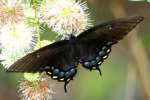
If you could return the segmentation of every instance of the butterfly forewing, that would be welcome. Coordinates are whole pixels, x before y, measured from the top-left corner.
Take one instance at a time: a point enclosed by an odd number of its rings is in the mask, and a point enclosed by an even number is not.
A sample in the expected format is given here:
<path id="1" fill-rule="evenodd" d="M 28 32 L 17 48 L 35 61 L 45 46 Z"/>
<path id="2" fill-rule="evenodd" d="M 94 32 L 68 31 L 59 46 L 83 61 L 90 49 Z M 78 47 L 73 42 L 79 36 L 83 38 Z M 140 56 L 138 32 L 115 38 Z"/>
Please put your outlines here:
<path id="1" fill-rule="evenodd" d="M 60 41 L 50 45 L 44 47 L 29 54 L 28 54 L 14 63 L 14 64 L 11 65 L 9 69 L 7 69 L 7 71 L 22 72 L 38 72 L 42 71 L 41 69 L 46 66 L 51 65 L 49 64 L 54 64 L 55 62 L 55 60 L 62 58 L 61 53 L 65 53 L 64 52 L 67 46 L 68 41 L 66 40 L 64 41 Z"/>
<path id="2" fill-rule="evenodd" d="M 139 16 L 134 16 L 136 17 L 122 18 L 115 20 L 102 24 L 99 25 L 84 32 L 77 37 L 79 39 L 98 39 L 102 41 L 116 41 L 120 40 L 129 32 L 139 23 L 143 20 L 143 17 Z"/>

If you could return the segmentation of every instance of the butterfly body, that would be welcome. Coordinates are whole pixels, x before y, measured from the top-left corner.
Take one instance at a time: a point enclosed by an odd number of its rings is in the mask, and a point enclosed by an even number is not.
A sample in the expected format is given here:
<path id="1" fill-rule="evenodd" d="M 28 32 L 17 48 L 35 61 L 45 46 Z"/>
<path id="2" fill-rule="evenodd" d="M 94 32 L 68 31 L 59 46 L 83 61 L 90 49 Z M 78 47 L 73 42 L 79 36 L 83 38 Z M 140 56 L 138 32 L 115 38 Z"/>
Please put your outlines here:
<path id="1" fill-rule="evenodd" d="M 101 76 L 101 71 L 99 67 L 104 61 L 108 56 L 111 51 L 111 46 L 121 40 L 129 32 L 140 22 L 144 19 L 140 16 L 134 16 L 136 17 L 132 17 L 119 19 L 102 24 L 101 24 L 83 32 L 78 36 L 76 37 L 72 34 L 68 40 L 62 40 L 46 46 L 29 54 L 28 54 L 11 65 L 9 69 L 6 70 L 9 72 L 45 72 L 54 79 L 65 82 L 64 89 L 65 87 L 65 91 L 67 91 L 66 86 L 69 81 L 73 79 L 77 72 L 78 65 L 80 64 L 85 68 L 91 71 L 92 70 L 98 70 Z"/>

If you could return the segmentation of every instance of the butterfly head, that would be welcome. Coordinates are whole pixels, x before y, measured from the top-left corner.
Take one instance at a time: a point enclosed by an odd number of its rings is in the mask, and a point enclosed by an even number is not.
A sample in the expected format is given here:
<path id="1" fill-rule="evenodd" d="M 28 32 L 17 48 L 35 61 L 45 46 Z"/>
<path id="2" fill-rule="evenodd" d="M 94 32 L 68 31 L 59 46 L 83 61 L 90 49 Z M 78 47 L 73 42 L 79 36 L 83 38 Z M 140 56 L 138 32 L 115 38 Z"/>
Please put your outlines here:
<path id="1" fill-rule="evenodd" d="M 71 43 L 75 43 L 76 42 L 76 38 L 72 33 L 69 37 L 69 42 Z"/>
<path id="2" fill-rule="evenodd" d="M 69 39 L 72 40 L 76 38 L 73 34 L 70 34 Z"/>

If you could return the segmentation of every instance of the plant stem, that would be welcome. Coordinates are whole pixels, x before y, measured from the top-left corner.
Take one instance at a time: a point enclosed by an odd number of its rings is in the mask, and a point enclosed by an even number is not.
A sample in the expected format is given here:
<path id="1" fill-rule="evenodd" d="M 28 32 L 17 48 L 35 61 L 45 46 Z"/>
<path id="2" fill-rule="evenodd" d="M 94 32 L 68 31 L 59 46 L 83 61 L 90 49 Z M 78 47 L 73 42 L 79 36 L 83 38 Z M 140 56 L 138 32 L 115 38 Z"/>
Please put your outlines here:
<path id="1" fill-rule="evenodd" d="M 41 47 L 41 43 L 40 30 L 40 26 L 38 14 L 38 5 L 36 4 L 34 4 L 34 8 L 33 6 L 35 13 L 35 23 L 36 21 L 35 26 L 36 26 L 35 29 L 36 27 L 37 39 L 37 43 L 36 47 L 39 48 Z"/>

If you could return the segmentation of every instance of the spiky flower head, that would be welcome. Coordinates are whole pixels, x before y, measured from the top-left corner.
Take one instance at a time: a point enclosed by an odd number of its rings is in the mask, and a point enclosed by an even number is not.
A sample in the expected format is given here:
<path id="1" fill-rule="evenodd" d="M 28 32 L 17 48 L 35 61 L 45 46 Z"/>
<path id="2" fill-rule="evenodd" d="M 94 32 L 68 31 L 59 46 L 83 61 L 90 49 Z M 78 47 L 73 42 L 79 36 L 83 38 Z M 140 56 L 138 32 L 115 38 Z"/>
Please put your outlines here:
<path id="1" fill-rule="evenodd" d="M 21 82 L 20 83 L 18 93 L 19 91 L 20 97 L 24 100 L 51 100 L 52 98 L 52 96 L 54 93 L 52 89 L 52 85 L 50 85 L 50 81 L 49 76 L 46 75 L 46 73 L 41 73 L 43 74 L 37 73 L 24 73 L 24 76 L 25 80 Z M 42 47 L 46 45 L 50 44 L 54 41 L 50 41 L 45 40 L 41 41 L 41 45 Z"/>
<path id="2" fill-rule="evenodd" d="M 11 24 L 16 23 L 24 18 L 23 15 L 24 17 L 23 9 L 21 5 L 21 4 L 20 0 L 1 0 L 0 3 L 0 24 L 7 24 L 5 23 L 9 24 L 7 23 Z"/>
<path id="3" fill-rule="evenodd" d="M 48 77 L 45 76 L 45 74 L 41 75 L 39 76 L 41 77 L 37 77 L 38 76 L 37 74 L 33 76 L 36 77 L 36 78 L 33 79 L 35 80 L 31 79 L 31 77 L 29 77 L 33 75 L 30 75 L 29 74 L 25 77 L 28 78 L 26 77 L 30 78 L 30 79 L 22 81 L 21 83 L 20 81 L 19 90 L 20 91 L 18 91 L 20 95 L 20 97 L 24 100 L 51 100 L 52 98 L 52 96 L 54 93 L 52 89 L 52 86 L 50 85 L 50 81 Z"/>
<path id="4" fill-rule="evenodd" d="M 36 38 L 36 36 L 33 28 L 27 26 L 24 22 L 21 22 L 19 23 L 11 25 L 9 24 L 3 26 L 0 31 L 1 31 L 0 38 L 0 42 L 2 46 L 2 50 L 0 58 L 4 60 L 2 63 L 8 66 L 4 66 L 7 68 L 14 62 L 19 58 L 32 51 L 35 44 Z"/>
<path id="5" fill-rule="evenodd" d="M 65 37 L 71 34 L 77 35 L 88 28 L 92 26 L 91 21 L 89 18 L 89 13 L 87 11 L 88 8 L 85 2 L 76 2 L 76 0 L 52 0 L 52 2 L 49 1 L 51 0 L 46 0 L 46 2 L 41 5 L 40 14 L 42 15 L 42 19 L 55 31 L 60 35 L 61 35 Z"/>

